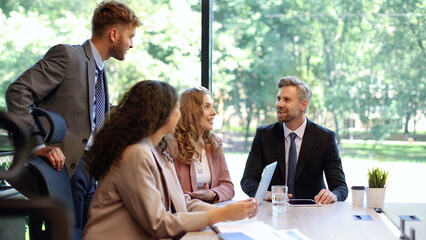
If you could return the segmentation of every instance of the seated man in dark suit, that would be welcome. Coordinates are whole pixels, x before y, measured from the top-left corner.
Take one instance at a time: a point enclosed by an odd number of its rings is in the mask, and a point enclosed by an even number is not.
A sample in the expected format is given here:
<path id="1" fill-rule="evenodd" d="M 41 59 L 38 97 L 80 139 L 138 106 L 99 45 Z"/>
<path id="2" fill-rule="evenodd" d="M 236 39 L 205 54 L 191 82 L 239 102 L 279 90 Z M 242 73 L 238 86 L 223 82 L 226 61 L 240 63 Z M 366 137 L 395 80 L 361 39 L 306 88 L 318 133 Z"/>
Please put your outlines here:
<path id="1" fill-rule="evenodd" d="M 254 196 L 258 187 L 264 167 L 272 162 L 279 161 L 269 186 L 276 185 L 288 185 L 289 197 L 301 199 L 313 199 L 317 202 L 323 204 L 347 200 L 348 190 L 335 138 L 335 133 L 312 122 L 305 116 L 311 100 L 312 94 L 310 86 L 296 77 L 289 76 L 281 79 L 277 84 L 279 90 L 277 95 L 276 106 L 278 122 L 267 126 L 259 127 L 256 132 L 246 164 L 241 183 L 242 190 L 250 197 Z M 270 191 L 265 196 L 266 201 L 270 199 Z M 328 189 L 326 187 L 324 180 L 324 173 L 327 181 Z"/>

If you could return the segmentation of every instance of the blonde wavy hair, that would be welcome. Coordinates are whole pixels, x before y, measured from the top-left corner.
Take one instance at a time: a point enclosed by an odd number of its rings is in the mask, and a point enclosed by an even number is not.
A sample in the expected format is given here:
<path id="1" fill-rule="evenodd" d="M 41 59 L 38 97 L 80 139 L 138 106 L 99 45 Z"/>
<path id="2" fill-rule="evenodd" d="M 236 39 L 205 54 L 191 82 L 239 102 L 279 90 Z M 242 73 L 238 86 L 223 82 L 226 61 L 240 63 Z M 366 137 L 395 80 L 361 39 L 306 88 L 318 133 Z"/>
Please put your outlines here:
<path id="1" fill-rule="evenodd" d="M 204 113 L 203 107 L 204 103 L 204 95 L 210 95 L 208 90 L 203 87 L 196 87 L 185 90 L 180 97 L 180 105 L 181 117 L 177 124 L 175 134 L 178 152 L 176 156 L 176 159 L 184 163 L 189 165 L 194 161 L 193 157 L 198 158 L 201 154 L 196 148 L 198 140 L 202 137 L 205 149 L 210 149 L 213 155 L 216 156 L 222 152 L 222 145 L 217 140 L 217 138 L 213 132 L 204 130 L 199 120 L 203 117 Z"/>

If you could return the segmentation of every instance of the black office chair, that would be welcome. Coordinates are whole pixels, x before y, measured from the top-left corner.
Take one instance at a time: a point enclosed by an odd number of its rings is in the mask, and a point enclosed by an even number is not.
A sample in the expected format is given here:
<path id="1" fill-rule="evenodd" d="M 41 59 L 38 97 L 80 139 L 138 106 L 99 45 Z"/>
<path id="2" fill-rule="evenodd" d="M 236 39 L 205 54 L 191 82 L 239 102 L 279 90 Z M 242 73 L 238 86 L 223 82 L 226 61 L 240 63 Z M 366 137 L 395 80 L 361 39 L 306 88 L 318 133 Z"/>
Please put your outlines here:
<path id="1" fill-rule="evenodd" d="M 29 214 L 29 221 L 30 239 L 73 239 L 75 230 L 75 224 L 71 189 L 68 174 L 66 168 L 59 172 L 52 168 L 48 160 L 40 157 L 28 157 L 28 141 L 24 131 L 24 126 L 12 115 L 0 112 L 1 126 L 10 133 L 13 138 L 15 149 L 14 159 L 10 167 L 6 172 L 2 172 L 1 178 L 5 179 L 17 190 L 30 200 L 1 200 L 0 215 Z M 34 108 L 32 113 L 40 131 L 38 133 L 51 143 L 61 142 L 65 135 L 66 129 L 66 124 L 62 117 L 54 113 L 42 109 Z M 48 122 L 48 131 L 46 131 L 42 123 L 42 117 L 44 122 Z M 57 230 L 61 229 L 62 233 Z"/>
<path id="2" fill-rule="evenodd" d="M 58 198 L 66 202 L 73 211 L 73 205 L 71 193 L 71 188 L 69 182 L 69 176 L 65 165 L 62 171 L 58 172 L 54 169 L 46 158 L 30 156 L 27 160 L 24 168 L 19 175 L 9 179 L 8 182 L 16 189 L 28 198 L 43 196 L 48 196 L 52 198 Z M 53 144 L 61 142 L 65 136 L 66 132 L 66 124 L 63 118 L 58 114 L 39 108 L 33 108 L 31 112 L 35 120 L 38 130 L 34 135 L 40 135 L 44 138 L 46 143 Z"/>

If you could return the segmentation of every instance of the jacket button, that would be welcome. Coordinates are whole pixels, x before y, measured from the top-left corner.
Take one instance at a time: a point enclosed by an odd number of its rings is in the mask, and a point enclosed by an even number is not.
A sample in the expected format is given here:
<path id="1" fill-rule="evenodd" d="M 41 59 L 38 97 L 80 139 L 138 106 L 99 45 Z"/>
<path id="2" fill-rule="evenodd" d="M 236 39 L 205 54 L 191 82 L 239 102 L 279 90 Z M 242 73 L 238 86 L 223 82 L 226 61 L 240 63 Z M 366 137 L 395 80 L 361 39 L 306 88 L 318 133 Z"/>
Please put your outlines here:
<path id="1" fill-rule="evenodd" d="M 75 169 L 76 165 L 77 164 L 73 163 L 70 165 L 71 169 Z"/>
<path id="2" fill-rule="evenodd" d="M 82 141 L 83 144 L 87 144 L 88 140 L 89 139 L 84 138 Z"/>

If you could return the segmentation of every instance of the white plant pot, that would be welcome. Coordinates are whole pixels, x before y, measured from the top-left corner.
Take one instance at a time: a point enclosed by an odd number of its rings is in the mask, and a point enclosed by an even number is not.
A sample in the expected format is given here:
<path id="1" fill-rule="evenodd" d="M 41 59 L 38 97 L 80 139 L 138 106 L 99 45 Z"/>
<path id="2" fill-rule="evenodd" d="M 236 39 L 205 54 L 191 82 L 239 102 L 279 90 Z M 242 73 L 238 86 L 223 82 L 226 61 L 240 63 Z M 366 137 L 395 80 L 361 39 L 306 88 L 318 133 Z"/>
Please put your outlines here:
<path id="1" fill-rule="evenodd" d="M 371 188 L 367 187 L 366 189 L 367 205 L 368 208 L 383 208 L 385 196 L 386 188 Z"/>

